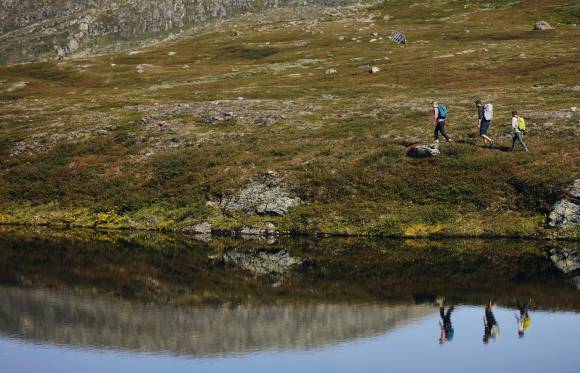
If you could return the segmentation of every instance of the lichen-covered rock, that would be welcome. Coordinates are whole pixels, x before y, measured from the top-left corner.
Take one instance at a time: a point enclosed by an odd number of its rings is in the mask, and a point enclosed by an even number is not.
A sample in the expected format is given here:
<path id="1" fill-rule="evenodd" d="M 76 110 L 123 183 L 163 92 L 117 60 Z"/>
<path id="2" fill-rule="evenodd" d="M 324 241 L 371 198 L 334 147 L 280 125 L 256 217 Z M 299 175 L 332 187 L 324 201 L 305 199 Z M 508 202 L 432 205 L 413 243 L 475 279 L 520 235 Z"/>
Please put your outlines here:
<path id="1" fill-rule="evenodd" d="M 276 173 L 270 171 L 264 178 L 263 182 L 254 182 L 248 185 L 236 195 L 222 199 L 220 206 L 225 213 L 231 214 L 237 212 L 242 212 L 247 214 L 270 215 L 277 215 L 282 216 L 287 214 L 290 207 L 300 204 L 301 200 L 297 197 L 292 196 L 288 190 L 281 184 Z"/>
<path id="2" fill-rule="evenodd" d="M 565 198 L 555 203 L 552 207 L 549 216 L 549 226 L 559 228 L 566 228 L 580 224 L 580 179 L 576 179 L 565 191 Z"/>
<path id="3" fill-rule="evenodd" d="M 548 22 L 544 21 L 539 21 L 535 23 L 533 30 L 535 31 L 539 31 L 552 30 L 553 28 Z"/>
<path id="4" fill-rule="evenodd" d="M 197 224 L 193 226 L 191 230 L 192 230 L 193 233 L 202 234 L 211 234 L 212 232 L 212 228 L 211 224 L 207 222 L 202 222 L 204 223 Z"/>
<path id="5" fill-rule="evenodd" d="M 429 157 L 436 156 L 440 154 L 440 152 L 437 146 L 435 145 L 417 145 L 410 147 L 407 151 L 407 155 L 411 157 L 420 158 L 424 158 Z"/>

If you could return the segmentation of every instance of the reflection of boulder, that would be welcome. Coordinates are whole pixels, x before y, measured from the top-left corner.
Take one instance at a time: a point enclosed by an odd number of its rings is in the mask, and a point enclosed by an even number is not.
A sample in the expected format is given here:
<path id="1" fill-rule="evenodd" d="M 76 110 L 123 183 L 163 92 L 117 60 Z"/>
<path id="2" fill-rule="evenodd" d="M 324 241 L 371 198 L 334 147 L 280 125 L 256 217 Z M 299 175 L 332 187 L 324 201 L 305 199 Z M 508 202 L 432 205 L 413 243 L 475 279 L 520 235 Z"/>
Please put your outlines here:
<path id="1" fill-rule="evenodd" d="M 580 250 L 558 249 L 553 249 L 550 251 L 551 259 L 560 270 L 566 274 L 572 274 L 576 272 L 580 272 Z"/>
<path id="2" fill-rule="evenodd" d="M 558 269 L 560 269 L 562 272 L 570 277 L 572 283 L 580 290 L 580 250 L 574 250 L 562 248 L 558 249 L 554 249 L 550 250 L 550 257 Z"/>
<path id="3" fill-rule="evenodd" d="M 202 356 L 224 355 L 266 349 L 270 350 L 309 349 L 338 343 L 347 340 L 380 334 L 434 312 L 434 307 L 425 305 L 341 304 L 304 303 L 292 304 L 280 303 L 256 306 L 190 308 L 169 306 L 137 304 L 114 299 L 71 295 L 42 290 L 28 290 L 0 287 L 0 334 L 35 342 L 105 349 L 116 349 L 146 352 L 167 352 L 179 355 Z"/>
<path id="4" fill-rule="evenodd" d="M 286 249 L 277 252 L 253 251 L 236 251 L 232 250 L 224 253 L 221 257 L 226 264 L 232 264 L 239 267 L 244 270 L 252 273 L 258 276 L 283 274 L 302 264 L 302 262 L 299 258 L 291 257 Z"/>

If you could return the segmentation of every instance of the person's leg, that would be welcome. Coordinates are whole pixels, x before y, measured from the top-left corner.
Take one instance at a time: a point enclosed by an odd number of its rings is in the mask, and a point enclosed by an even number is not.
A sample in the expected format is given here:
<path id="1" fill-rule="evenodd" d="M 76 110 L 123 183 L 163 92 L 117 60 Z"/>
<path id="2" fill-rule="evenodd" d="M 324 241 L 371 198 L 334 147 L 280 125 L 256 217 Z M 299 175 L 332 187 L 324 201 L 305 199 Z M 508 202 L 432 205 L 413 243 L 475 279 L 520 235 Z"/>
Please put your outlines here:
<path id="1" fill-rule="evenodd" d="M 524 135 L 521 133 L 517 133 L 518 139 L 522 146 L 524 147 L 525 151 L 529 151 L 528 150 L 527 146 L 524 141 Z"/>
<path id="2" fill-rule="evenodd" d="M 512 139 L 512 142 L 511 151 L 514 151 L 515 145 L 516 142 L 518 138 L 517 133 L 515 134 L 514 135 Z"/>
<path id="3" fill-rule="evenodd" d="M 438 143 L 439 137 L 440 127 L 439 123 L 437 123 L 434 130 L 434 139 L 435 143 Z"/>
<path id="4" fill-rule="evenodd" d="M 440 128 L 440 131 L 444 138 L 449 142 L 451 141 L 449 137 L 446 132 L 445 127 L 445 122 L 443 121 L 438 124 Z"/>

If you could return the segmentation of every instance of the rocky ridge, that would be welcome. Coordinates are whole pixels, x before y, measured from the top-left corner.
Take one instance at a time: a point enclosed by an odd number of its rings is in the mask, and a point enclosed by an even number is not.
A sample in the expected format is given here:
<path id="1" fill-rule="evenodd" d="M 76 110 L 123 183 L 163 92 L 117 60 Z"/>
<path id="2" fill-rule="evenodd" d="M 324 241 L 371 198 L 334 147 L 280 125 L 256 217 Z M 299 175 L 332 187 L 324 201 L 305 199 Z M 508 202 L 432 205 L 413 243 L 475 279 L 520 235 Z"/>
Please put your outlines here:
<path id="1" fill-rule="evenodd" d="M 162 40 L 213 20 L 223 19 L 240 14 L 288 5 L 336 5 L 338 0 L 200 0 L 163 0 L 159 1 L 101 0 L 64 1 L 44 0 L 40 3 L 35 0 L 0 0 L 0 63 L 11 63 L 26 62 L 42 59 L 60 59 L 84 51 L 103 51 L 120 50 L 138 46 L 157 40 Z"/>

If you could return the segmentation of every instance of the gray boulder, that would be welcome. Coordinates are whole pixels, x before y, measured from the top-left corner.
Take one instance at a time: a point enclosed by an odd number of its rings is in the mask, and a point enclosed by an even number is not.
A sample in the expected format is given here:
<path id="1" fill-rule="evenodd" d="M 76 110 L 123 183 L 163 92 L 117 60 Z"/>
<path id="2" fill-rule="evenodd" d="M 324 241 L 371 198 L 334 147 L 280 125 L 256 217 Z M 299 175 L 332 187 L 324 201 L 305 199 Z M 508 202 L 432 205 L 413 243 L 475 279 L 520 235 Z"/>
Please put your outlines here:
<path id="1" fill-rule="evenodd" d="M 242 190 L 236 195 L 222 199 L 220 206 L 225 213 L 229 213 L 242 212 L 247 214 L 272 215 L 284 216 L 288 213 L 288 209 L 301 203 L 300 199 L 291 195 L 289 191 L 281 183 L 276 173 L 272 172 L 266 174 L 263 181 L 251 183 Z"/>
<path id="2" fill-rule="evenodd" d="M 416 146 L 411 146 L 407 151 L 407 155 L 411 157 L 420 158 L 425 158 L 439 155 L 440 153 L 438 146 L 434 145 L 414 145 Z"/>
<path id="3" fill-rule="evenodd" d="M 555 203 L 552 207 L 548 218 L 549 220 L 549 226 L 557 228 L 566 228 L 580 224 L 580 179 L 578 179 L 565 190 L 565 198 Z"/>
<path id="4" fill-rule="evenodd" d="M 539 31 L 552 30 L 553 28 L 548 22 L 544 21 L 539 21 L 535 23 L 533 30 L 535 31 Z"/>
<path id="5" fill-rule="evenodd" d="M 191 230 L 192 230 L 193 233 L 202 234 L 211 234 L 212 232 L 212 228 L 211 224 L 207 222 L 202 222 L 204 223 L 197 224 L 193 226 Z"/>

